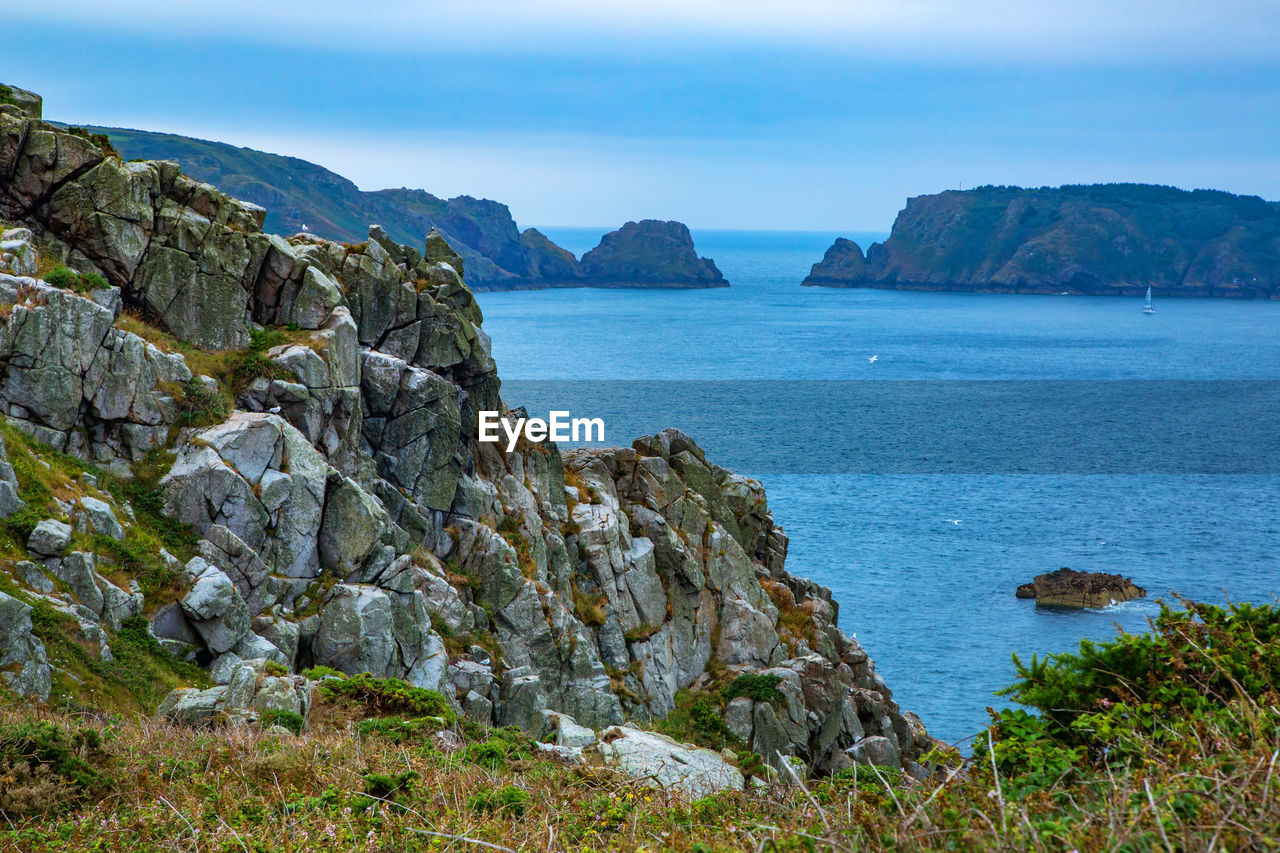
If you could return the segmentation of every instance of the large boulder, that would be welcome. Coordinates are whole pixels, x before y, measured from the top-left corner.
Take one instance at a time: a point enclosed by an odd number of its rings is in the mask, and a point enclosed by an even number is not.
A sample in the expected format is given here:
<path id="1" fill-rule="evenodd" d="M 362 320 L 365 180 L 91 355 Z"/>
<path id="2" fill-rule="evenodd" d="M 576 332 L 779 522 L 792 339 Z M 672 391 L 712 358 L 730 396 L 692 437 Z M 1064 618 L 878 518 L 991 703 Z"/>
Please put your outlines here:
<path id="1" fill-rule="evenodd" d="M 51 689 L 51 671 L 43 643 L 32 632 L 31 607 L 12 597 L 0 592 L 0 676 L 7 687 L 22 696 L 43 701 L 47 700 Z"/>
<path id="2" fill-rule="evenodd" d="M 327 481 L 331 470 L 324 458 L 297 429 L 273 414 L 235 412 L 226 422 L 189 436 L 168 474 L 161 480 L 166 512 L 202 534 L 220 524 L 256 552 L 273 572 L 296 578 L 314 577 L 319 570 L 318 535 L 322 520 Z"/>
<path id="3" fill-rule="evenodd" d="M 614 767 L 644 785 L 662 789 L 688 800 L 694 800 L 727 790 L 743 790 L 746 779 L 739 769 L 712 750 L 680 744 L 667 736 L 626 726 L 614 726 L 601 733 L 598 748 L 606 766 Z"/>
<path id="4" fill-rule="evenodd" d="M 212 653 L 221 654 L 234 649 L 251 631 L 250 615 L 243 599 L 230 578 L 221 570 L 198 556 L 187 563 L 186 572 L 196 580 L 182 600 L 181 606 L 195 629 Z"/>

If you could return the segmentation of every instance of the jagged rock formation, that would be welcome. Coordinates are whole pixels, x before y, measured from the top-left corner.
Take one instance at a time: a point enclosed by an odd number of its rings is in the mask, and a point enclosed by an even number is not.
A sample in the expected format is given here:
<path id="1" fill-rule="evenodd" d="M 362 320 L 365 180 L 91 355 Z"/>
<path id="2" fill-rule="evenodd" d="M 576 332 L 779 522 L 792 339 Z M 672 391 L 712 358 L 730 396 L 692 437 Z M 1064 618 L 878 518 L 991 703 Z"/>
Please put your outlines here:
<path id="1" fill-rule="evenodd" d="M 711 259 L 698 257 L 688 228 L 682 223 L 673 221 L 643 220 L 624 224 L 620 229 L 604 235 L 599 245 L 583 256 L 579 264 L 583 281 L 592 286 L 652 286 L 686 288 L 723 287 L 729 284 Z"/>
<path id="2" fill-rule="evenodd" d="M 1034 598 L 1038 606 L 1070 608 L 1098 608 L 1147 596 L 1146 590 L 1133 583 L 1132 579 L 1118 574 L 1079 571 L 1064 567 L 1053 572 L 1037 575 L 1032 583 L 1020 585 L 1016 591 L 1017 598 Z"/>
<path id="3" fill-rule="evenodd" d="M 399 678 L 441 692 L 472 718 L 581 742 L 612 725 L 653 721 L 673 710 L 680 690 L 699 690 L 741 674 L 762 676 L 770 691 L 733 698 L 725 721 L 736 737 L 771 762 L 794 755 L 819 772 L 872 760 L 911 768 L 932 742 L 913 715 L 901 712 L 864 650 L 836 628 L 837 608 L 828 590 L 785 572 L 786 537 L 773 523 L 761 485 L 713 465 L 690 437 L 670 430 L 616 449 L 561 452 L 552 444 L 521 444 L 512 452 L 476 441 L 476 412 L 505 409 L 479 308 L 457 272 L 463 262 L 436 233 L 420 251 L 394 242 L 376 225 L 362 244 L 344 245 L 301 234 L 287 240 L 261 233 L 262 212 L 182 176 L 172 163 L 124 163 L 85 138 L 0 105 L 0 208 L 33 231 L 29 244 L 77 269 L 39 277 L 0 275 L 0 402 L 11 423 L 49 445 L 114 468 L 122 478 L 158 464 L 163 474 L 147 505 L 188 526 L 198 541 L 182 554 L 156 553 L 177 579 L 177 593 L 119 587 L 121 563 L 96 547 L 103 538 L 137 542 L 134 512 L 86 475 L 25 509 L 39 518 L 11 575 L 25 598 L 69 615 L 105 659 L 120 623 L 141 612 L 167 649 L 203 664 L 222 689 L 175 695 L 161 712 L 191 720 L 260 707 L 263 689 L 291 709 L 306 709 L 307 684 L 260 680 L 272 663 L 297 671 L 313 665 Z M 41 696 L 40 655 L 17 612 L 0 654 L 21 656 L 19 689 Z M 0 503 L 22 482 L 0 467 Z M 185 342 L 166 353 L 143 337 Z M 240 690 L 252 671 L 256 695 Z"/>
<path id="4" fill-rule="evenodd" d="M 1169 187 L 1131 184 L 1113 184 L 1051 188 L 986 187 L 911 198 L 897 217 L 889 240 L 869 247 L 864 263 L 859 247 L 841 237 L 804 281 L 804 285 L 996 292 L 1140 295 L 1150 286 L 1158 295 L 1280 298 L 1280 204 L 1253 197 L 1206 190 L 1187 192 Z"/>

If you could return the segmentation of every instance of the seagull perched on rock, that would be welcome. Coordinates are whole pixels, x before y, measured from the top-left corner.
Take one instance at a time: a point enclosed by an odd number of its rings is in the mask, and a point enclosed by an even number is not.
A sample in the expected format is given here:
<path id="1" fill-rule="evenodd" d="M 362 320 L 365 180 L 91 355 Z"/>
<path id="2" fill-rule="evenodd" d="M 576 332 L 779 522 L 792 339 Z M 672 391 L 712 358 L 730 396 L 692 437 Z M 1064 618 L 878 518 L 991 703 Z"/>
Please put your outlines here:
<path id="1" fill-rule="evenodd" d="M 282 410 L 280 406 L 273 406 L 267 411 L 271 414 L 276 414 L 276 415 L 280 414 Z"/>
<path id="2" fill-rule="evenodd" d="M 879 358 L 878 353 L 869 357 L 868 356 L 868 360 L 869 364 L 875 363 Z"/>

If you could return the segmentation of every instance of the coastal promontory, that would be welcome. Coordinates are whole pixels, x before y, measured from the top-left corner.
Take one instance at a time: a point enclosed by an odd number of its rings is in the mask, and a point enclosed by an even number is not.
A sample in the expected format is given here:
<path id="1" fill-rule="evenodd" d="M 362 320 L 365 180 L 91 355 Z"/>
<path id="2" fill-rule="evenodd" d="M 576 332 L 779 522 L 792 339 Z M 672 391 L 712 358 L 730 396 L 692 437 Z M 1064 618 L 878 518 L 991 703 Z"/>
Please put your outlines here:
<path id="1" fill-rule="evenodd" d="M 990 186 L 911 198 L 896 219 L 889 239 L 869 246 L 864 259 L 858 245 L 841 238 L 812 269 L 803 285 L 949 291 L 1139 295 L 1150 286 L 1159 296 L 1280 297 L 1280 203 L 1225 192 L 1136 184 L 1108 184 L 1033 188 Z"/>

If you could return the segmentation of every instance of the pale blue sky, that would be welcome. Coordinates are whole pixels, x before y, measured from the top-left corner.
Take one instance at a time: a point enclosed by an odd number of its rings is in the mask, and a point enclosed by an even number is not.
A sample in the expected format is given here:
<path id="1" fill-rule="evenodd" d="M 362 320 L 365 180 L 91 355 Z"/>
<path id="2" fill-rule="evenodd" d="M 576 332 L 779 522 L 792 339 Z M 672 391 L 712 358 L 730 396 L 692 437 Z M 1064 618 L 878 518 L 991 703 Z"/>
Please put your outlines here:
<path id="1" fill-rule="evenodd" d="M 448 196 L 464 193 L 506 201 L 521 224 L 612 225 L 641 217 L 680 218 L 695 227 L 883 230 L 908 196 L 974 184 L 1144 181 L 1280 197 L 1280 7 L 1274 0 L 877 0 L 703 1 L 472 0 L 467 3 L 270 3 L 235 0 L 215 5 L 121 0 L 24 4 L 8 11 L 0 80 L 40 91 L 51 119 L 178 132 L 304 157 L 344 174 L 366 189 L 410 185 Z"/>

